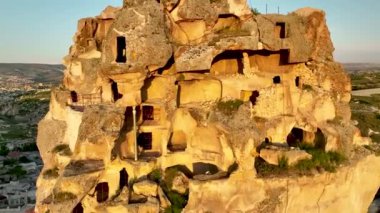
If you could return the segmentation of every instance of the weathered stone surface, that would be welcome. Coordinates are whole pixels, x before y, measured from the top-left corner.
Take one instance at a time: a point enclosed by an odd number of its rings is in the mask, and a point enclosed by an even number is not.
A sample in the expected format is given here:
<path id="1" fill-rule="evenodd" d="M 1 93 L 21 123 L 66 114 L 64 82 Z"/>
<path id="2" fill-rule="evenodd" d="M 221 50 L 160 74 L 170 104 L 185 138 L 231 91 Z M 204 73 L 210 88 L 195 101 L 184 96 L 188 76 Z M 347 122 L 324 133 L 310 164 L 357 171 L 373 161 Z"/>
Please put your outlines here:
<path id="1" fill-rule="evenodd" d="M 309 177 L 257 179 L 246 177 L 231 177 L 230 179 L 204 182 L 202 181 L 190 181 L 190 190 L 189 201 L 184 212 L 205 212 L 209 211 L 222 212 L 230 212 L 236 210 L 242 211 L 263 212 L 301 212 L 305 211 L 312 212 L 335 212 L 339 209 L 340 210 L 346 209 L 352 212 L 367 212 L 368 207 L 377 191 L 380 184 L 380 158 L 370 155 L 351 165 L 340 169 L 335 173 L 325 173 Z"/>
<path id="2" fill-rule="evenodd" d="M 151 181 L 146 180 L 138 182 L 133 185 L 133 191 L 136 193 L 141 195 L 154 197 L 158 195 L 157 194 L 158 187 L 156 183 Z"/>
<path id="3" fill-rule="evenodd" d="M 186 175 L 181 172 L 178 172 L 173 179 L 172 184 L 172 190 L 176 191 L 181 194 L 185 194 L 188 189 L 189 181 L 189 180 Z"/>
<path id="4" fill-rule="evenodd" d="M 311 159 L 312 155 L 303 150 L 299 150 L 269 149 L 265 148 L 260 150 L 260 157 L 266 161 L 268 163 L 274 165 L 279 165 L 279 162 L 281 158 L 283 158 L 287 160 L 288 165 L 294 165 L 300 161 L 301 160 Z"/>
<path id="5" fill-rule="evenodd" d="M 297 212 L 312 211 L 329 212 L 347 207 L 349 211 L 364 212 L 379 184 L 377 167 L 365 167 L 371 163 L 379 164 L 378 158 L 350 155 L 361 145 L 370 144 L 370 139 L 363 138 L 351 119 L 349 104 L 351 97 L 351 81 L 340 64 L 333 61 L 333 48 L 323 11 L 305 8 L 287 15 L 253 15 L 246 0 L 123 0 L 123 8 L 107 7 L 98 17 L 81 19 L 74 37 L 74 43 L 64 61 L 66 68 L 62 85 L 52 91 L 49 112 L 39 125 L 38 144 L 45 165 L 42 172 L 50 171 L 53 175 L 46 179 L 42 173 L 38 179 L 36 212 L 70 212 L 80 202 L 86 212 L 159 212 L 170 206 L 170 202 L 157 183 L 162 179 L 160 172 L 174 166 L 184 172 L 174 177 L 171 189 L 182 194 L 191 193 L 185 211 L 193 212 Z M 270 178 L 256 178 L 255 159 L 259 156 L 275 166 L 283 155 L 291 166 L 302 159 L 312 158 L 305 151 L 287 148 L 286 142 L 292 147 L 304 142 L 316 148 L 343 153 L 349 158 L 348 164 L 359 161 L 350 167 L 339 168 L 336 174 L 315 174 L 309 177 Z M 67 192 L 64 202 L 53 201 L 53 193 Z M 279 143 L 284 149 L 265 147 L 268 143 Z M 51 152 L 58 145 L 64 145 L 65 152 L 58 150 Z M 98 191 L 104 198 L 98 203 Z M 146 180 L 147 175 L 157 182 Z"/>

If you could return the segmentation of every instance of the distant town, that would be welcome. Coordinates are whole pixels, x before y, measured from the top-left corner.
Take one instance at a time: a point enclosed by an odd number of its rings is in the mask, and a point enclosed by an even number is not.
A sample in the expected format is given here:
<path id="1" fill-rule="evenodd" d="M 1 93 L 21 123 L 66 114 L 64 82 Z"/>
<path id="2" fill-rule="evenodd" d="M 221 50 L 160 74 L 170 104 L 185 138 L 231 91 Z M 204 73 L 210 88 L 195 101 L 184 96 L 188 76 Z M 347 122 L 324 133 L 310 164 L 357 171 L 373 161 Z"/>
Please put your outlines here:
<path id="1" fill-rule="evenodd" d="M 0 213 L 5 212 L 24 212 L 33 211 L 36 198 L 36 181 L 42 167 L 43 163 L 40 157 L 36 143 L 37 128 L 38 122 L 47 112 L 49 103 L 51 87 L 57 84 L 57 81 L 47 82 L 35 80 L 29 76 L 20 75 L 17 71 L 27 71 L 19 69 L 17 64 L 11 68 L 16 70 L 15 75 L 10 74 L 10 71 L 6 72 L 4 66 L 0 65 Z M 57 72 L 57 79 L 61 77 L 62 73 Z M 51 68 L 44 68 L 43 71 L 46 72 Z M 33 70 L 34 75 L 40 75 Z"/>

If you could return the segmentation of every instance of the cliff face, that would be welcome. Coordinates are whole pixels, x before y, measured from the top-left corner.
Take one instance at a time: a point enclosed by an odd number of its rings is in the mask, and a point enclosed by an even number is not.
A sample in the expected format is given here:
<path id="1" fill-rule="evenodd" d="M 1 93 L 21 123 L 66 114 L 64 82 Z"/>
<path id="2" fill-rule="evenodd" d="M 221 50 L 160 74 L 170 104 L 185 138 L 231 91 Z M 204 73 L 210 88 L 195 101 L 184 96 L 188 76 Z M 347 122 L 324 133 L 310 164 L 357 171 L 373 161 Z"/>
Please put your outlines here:
<path id="1" fill-rule="evenodd" d="M 261 179 L 238 175 L 232 176 L 227 180 L 221 180 L 209 182 L 192 182 L 190 186 L 190 198 L 185 210 L 189 212 L 231 212 L 235 211 L 252 212 L 342 212 L 346 211 L 353 212 L 367 212 L 380 184 L 380 158 L 373 155 L 363 157 L 360 161 L 341 168 L 335 173 L 325 173 L 311 176 Z"/>
<path id="2" fill-rule="evenodd" d="M 299 162 L 310 163 L 316 157 L 301 148 L 307 146 L 318 152 L 346 155 L 351 163 L 352 151 L 357 146 L 371 143 L 363 137 L 350 119 L 351 82 L 341 66 L 332 59 L 333 48 L 323 11 L 305 8 L 288 15 L 253 15 L 245 0 L 183 0 L 179 1 L 125 0 L 122 8 L 107 7 L 98 17 L 81 19 L 68 56 L 64 60 L 66 68 L 62 86 L 52 90 L 49 112 L 38 126 L 38 146 L 45 165 L 37 182 L 37 212 L 157 212 L 161 210 L 210 211 L 226 212 L 234 210 L 261 211 L 295 211 L 318 208 L 328 210 L 354 198 L 351 192 L 364 200 L 355 202 L 355 209 L 362 210 L 368 206 L 370 197 L 377 190 L 378 182 L 369 183 L 364 187 L 355 187 L 366 178 L 375 178 L 378 173 L 374 166 L 374 174 L 367 173 L 366 162 L 379 160 L 368 156 L 354 165 L 341 168 L 336 174 L 324 173 L 310 177 L 257 178 L 255 165 L 258 161 L 281 166 L 281 159 L 292 166 L 297 166 Z M 337 186 L 338 193 L 333 195 L 332 186 Z M 345 196 L 338 199 L 339 192 Z"/>

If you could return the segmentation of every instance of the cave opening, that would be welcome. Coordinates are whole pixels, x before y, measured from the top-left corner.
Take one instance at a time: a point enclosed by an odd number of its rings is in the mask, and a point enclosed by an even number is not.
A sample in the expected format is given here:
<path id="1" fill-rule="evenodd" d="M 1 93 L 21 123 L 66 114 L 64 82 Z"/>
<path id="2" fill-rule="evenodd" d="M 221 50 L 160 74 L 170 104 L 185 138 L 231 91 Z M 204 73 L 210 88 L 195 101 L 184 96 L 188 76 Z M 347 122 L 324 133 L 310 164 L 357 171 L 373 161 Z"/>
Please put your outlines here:
<path id="1" fill-rule="evenodd" d="M 119 93 L 118 86 L 116 82 L 115 81 L 111 81 L 111 86 L 114 102 L 115 102 L 120 99 L 121 99 L 123 95 Z"/>
<path id="2" fill-rule="evenodd" d="M 281 82 L 281 77 L 279 76 L 275 76 L 273 79 L 273 83 L 276 84 L 280 84 Z"/>
<path id="3" fill-rule="evenodd" d="M 227 50 L 218 55 L 213 59 L 210 71 L 211 74 L 219 75 L 230 74 L 243 74 L 244 65 L 243 62 L 243 51 L 235 50 Z"/>
<path id="4" fill-rule="evenodd" d="M 124 186 L 127 187 L 128 187 L 128 180 L 129 176 L 125 168 L 124 168 L 119 172 L 120 178 L 119 185 L 119 189 L 122 190 Z"/>
<path id="5" fill-rule="evenodd" d="M 316 134 L 315 132 L 314 144 L 316 148 L 319 148 L 325 150 L 326 142 L 327 144 L 326 138 L 322 131 L 318 127 Z"/>
<path id="6" fill-rule="evenodd" d="M 142 109 L 143 118 L 144 122 L 146 120 L 154 120 L 154 107 L 152 106 L 143 106 Z"/>
<path id="7" fill-rule="evenodd" d="M 98 183 L 95 189 L 96 193 L 97 202 L 100 203 L 107 201 L 109 196 L 109 187 L 107 182 L 100 182 L 102 183 Z"/>
<path id="8" fill-rule="evenodd" d="M 207 174 L 205 175 L 210 175 L 218 173 L 219 169 L 216 165 L 207 163 L 199 162 L 195 163 L 193 163 L 193 174 L 196 175 L 202 175 Z"/>
<path id="9" fill-rule="evenodd" d="M 295 79 L 295 83 L 296 87 L 300 87 L 300 78 L 298 75 Z"/>
<path id="10" fill-rule="evenodd" d="M 252 94 L 249 99 L 250 99 L 250 103 L 251 102 L 253 106 L 256 105 L 257 99 L 259 96 L 259 92 L 256 90 L 252 92 Z"/>
<path id="11" fill-rule="evenodd" d="M 77 103 L 78 101 L 78 95 L 75 91 L 71 91 L 70 94 L 71 98 L 73 103 Z"/>
<path id="12" fill-rule="evenodd" d="M 286 26 L 285 22 L 277 22 L 276 25 L 275 29 L 275 33 L 277 37 L 282 39 L 286 38 Z"/>
<path id="13" fill-rule="evenodd" d="M 84 213 L 84 209 L 81 202 L 77 204 L 74 208 L 72 212 L 73 213 Z"/>
<path id="14" fill-rule="evenodd" d="M 117 53 L 116 62 L 119 63 L 126 63 L 127 59 L 126 54 L 126 38 L 123 36 L 118 36 L 117 39 Z"/>
<path id="15" fill-rule="evenodd" d="M 303 141 L 304 137 L 304 131 L 302 129 L 298 128 L 293 128 L 289 134 L 288 133 L 287 140 L 287 144 L 292 147 L 296 147 L 300 145 Z"/>
<path id="16" fill-rule="evenodd" d="M 152 133 L 150 132 L 148 133 L 141 133 L 139 134 L 137 140 L 139 148 L 140 147 L 144 149 L 142 150 L 152 150 L 152 139 L 153 141 Z"/>

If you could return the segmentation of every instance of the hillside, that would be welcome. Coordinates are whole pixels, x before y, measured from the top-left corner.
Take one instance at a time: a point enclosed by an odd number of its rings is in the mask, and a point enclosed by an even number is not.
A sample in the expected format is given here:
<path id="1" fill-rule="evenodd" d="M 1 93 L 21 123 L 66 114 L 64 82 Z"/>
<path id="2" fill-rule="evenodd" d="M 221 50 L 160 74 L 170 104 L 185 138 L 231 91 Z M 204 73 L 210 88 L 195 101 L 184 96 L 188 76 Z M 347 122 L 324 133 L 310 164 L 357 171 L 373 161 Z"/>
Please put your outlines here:
<path id="1" fill-rule="evenodd" d="M 6 77 L 15 76 L 32 81 L 36 83 L 52 83 L 54 84 L 59 82 L 63 75 L 64 66 L 62 65 L 35 64 L 26 64 L 0 63 L 0 79 Z"/>

